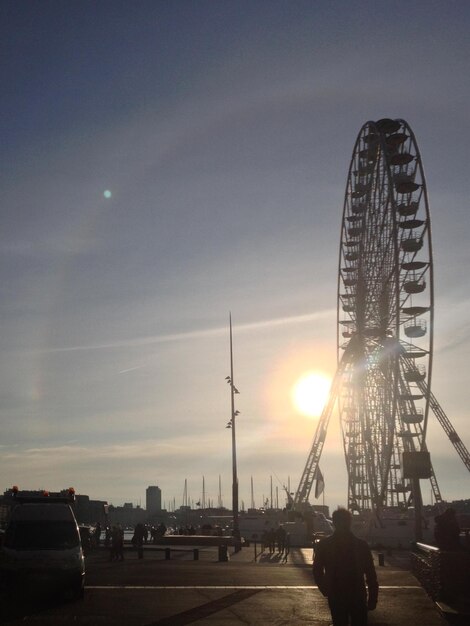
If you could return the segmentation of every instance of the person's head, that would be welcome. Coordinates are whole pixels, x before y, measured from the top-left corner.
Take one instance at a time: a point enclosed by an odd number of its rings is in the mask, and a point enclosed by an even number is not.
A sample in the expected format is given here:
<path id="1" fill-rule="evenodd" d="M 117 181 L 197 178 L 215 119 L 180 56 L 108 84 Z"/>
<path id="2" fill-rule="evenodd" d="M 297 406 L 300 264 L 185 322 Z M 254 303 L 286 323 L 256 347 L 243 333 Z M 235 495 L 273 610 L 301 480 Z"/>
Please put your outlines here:
<path id="1" fill-rule="evenodd" d="M 348 510 L 344 509 L 338 509 L 333 512 L 332 519 L 333 524 L 336 530 L 341 531 L 349 531 L 351 527 L 352 519 L 352 515 Z"/>

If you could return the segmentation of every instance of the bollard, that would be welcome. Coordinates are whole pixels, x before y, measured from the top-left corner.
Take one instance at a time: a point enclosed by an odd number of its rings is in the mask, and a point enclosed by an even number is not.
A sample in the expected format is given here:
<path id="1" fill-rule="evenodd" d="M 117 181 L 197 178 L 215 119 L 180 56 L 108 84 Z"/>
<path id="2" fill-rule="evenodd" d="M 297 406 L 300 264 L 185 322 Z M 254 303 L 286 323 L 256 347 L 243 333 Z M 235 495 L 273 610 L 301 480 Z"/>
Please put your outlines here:
<path id="1" fill-rule="evenodd" d="M 227 545 L 223 544 L 219 545 L 218 554 L 219 559 L 218 557 L 219 562 L 228 562 Z"/>
<path id="2" fill-rule="evenodd" d="M 382 553 L 378 553 L 378 560 L 379 566 L 384 566 L 384 554 Z"/>
<path id="3" fill-rule="evenodd" d="M 166 548 L 165 551 L 165 558 L 166 560 L 170 560 L 170 556 L 171 552 L 170 548 Z"/>
<path id="4" fill-rule="evenodd" d="M 194 548 L 193 552 L 193 556 L 195 561 L 199 560 L 199 550 L 198 548 Z"/>

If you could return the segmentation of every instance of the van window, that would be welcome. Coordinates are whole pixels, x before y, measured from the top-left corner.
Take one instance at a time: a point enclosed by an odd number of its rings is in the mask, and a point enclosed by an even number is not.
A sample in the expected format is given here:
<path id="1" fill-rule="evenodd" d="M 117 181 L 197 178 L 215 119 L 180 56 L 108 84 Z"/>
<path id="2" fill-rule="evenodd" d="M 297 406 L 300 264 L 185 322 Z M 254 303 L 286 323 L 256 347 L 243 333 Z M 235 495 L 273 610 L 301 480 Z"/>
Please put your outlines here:
<path id="1" fill-rule="evenodd" d="M 4 547 L 18 550 L 61 550 L 74 548 L 79 546 L 79 537 L 76 524 L 72 521 L 66 521 L 62 520 L 56 521 L 46 521 L 12 520 L 9 525 L 5 534 Z"/>

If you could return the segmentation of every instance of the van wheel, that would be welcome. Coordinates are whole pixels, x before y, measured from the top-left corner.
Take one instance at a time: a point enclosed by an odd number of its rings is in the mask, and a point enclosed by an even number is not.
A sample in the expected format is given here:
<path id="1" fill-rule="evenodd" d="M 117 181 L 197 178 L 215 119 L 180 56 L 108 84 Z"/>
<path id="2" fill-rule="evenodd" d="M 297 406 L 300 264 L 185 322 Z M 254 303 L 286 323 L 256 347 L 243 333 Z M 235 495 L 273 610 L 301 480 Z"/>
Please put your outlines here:
<path id="1" fill-rule="evenodd" d="M 70 601 L 80 601 L 84 600 L 84 588 L 85 587 L 80 584 L 75 586 L 68 589 L 66 593 L 66 599 Z"/>
<path id="2" fill-rule="evenodd" d="M 83 585 L 80 585 L 79 589 L 78 587 L 75 594 L 74 595 L 76 600 L 84 601 L 84 592 L 85 590 Z"/>

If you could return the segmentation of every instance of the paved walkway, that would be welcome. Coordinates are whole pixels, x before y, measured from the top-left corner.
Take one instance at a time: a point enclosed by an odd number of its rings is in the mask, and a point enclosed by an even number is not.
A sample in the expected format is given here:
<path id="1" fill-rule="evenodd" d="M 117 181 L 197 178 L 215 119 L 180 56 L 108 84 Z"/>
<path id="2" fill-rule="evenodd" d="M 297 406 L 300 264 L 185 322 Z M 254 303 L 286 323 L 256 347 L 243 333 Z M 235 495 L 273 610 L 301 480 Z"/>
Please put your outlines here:
<path id="1" fill-rule="evenodd" d="M 194 560 L 193 547 L 172 546 L 168 571 L 164 579 L 165 583 L 152 586 L 153 591 L 164 594 L 164 600 L 158 609 L 166 614 L 153 623 L 171 626 L 194 623 L 218 626 L 246 625 L 309 624 L 313 626 L 329 626 L 331 620 L 327 603 L 315 585 L 311 573 L 312 549 L 292 548 L 287 556 L 276 553 L 262 552 L 252 544 L 238 552 L 228 547 L 228 563 L 219 563 L 217 548 L 200 547 L 198 554 L 199 562 L 195 563 L 183 586 L 174 571 L 174 567 Z M 418 624 L 425 626 L 442 626 L 447 623 L 409 570 L 409 553 L 397 551 L 384 555 L 384 566 L 379 566 L 379 553 L 373 552 L 380 586 L 379 602 L 376 610 L 370 613 L 369 622 L 371 626 L 407 626 Z M 147 550 L 144 559 L 165 559 L 164 551 Z M 145 584 L 134 587 L 135 592 L 151 591 Z M 98 587 L 103 592 L 110 591 L 109 587 Z M 129 558 L 136 559 L 136 555 L 130 551 Z M 98 588 L 90 585 L 90 590 Z M 179 604 L 180 610 L 174 611 Z"/>
<path id="2" fill-rule="evenodd" d="M 135 551 L 126 551 L 123 562 L 110 562 L 106 551 L 94 552 L 87 560 L 87 578 L 84 602 L 53 602 L 45 606 L 6 606 L 0 622 L 14 624 L 30 622 L 36 625 L 59 624 L 77 624 L 141 626 L 185 626 L 190 624 L 216 626 L 302 626 L 329 626 L 331 621 L 327 603 L 314 584 L 311 573 L 312 550 L 292 549 L 285 562 L 283 555 L 257 554 L 255 559 L 254 545 L 235 553 L 230 547 L 228 562 L 218 561 L 218 548 L 200 548 L 199 560 L 195 560 L 192 548 L 172 550 L 170 560 L 165 559 L 164 551 L 145 549 L 144 559 L 139 560 Z M 377 609 L 370 613 L 369 626 L 443 626 L 445 622 L 434 605 L 407 568 L 407 553 L 386 556 L 384 566 L 376 566 L 381 589 Z"/>

